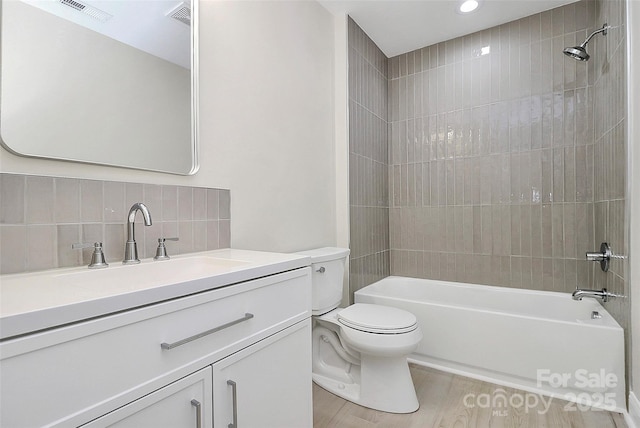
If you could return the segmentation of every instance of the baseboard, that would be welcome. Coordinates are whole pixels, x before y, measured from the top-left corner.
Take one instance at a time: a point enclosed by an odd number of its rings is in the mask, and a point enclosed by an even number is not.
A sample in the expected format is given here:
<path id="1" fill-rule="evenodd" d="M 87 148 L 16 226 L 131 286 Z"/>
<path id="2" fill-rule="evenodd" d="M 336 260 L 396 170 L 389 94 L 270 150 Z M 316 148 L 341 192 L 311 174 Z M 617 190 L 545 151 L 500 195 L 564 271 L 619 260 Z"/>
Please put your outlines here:
<path id="1" fill-rule="evenodd" d="M 625 420 L 629 428 L 640 428 L 640 401 L 632 391 L 629 395 L 629 406 L 628 413 L 625 414 Z"/>

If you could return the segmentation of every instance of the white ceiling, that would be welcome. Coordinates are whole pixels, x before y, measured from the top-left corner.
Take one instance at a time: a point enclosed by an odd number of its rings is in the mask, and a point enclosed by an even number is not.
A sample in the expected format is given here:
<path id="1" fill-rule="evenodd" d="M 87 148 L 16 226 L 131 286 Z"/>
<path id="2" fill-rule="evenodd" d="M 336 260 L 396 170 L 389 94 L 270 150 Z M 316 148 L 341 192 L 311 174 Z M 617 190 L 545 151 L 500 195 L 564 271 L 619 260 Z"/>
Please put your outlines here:
<path id="1" fill-rule="evenodd" d="M 480 6 L 475 12 L 465 15 L 457 12 L 458 0 L 318 0 L 326 9 L 335 14 L 347 13 L 367 34 L 388 57 L 394 56 L 437 43 L 485 29 L 570 3 L 577 0 L 481 0 Z"/>

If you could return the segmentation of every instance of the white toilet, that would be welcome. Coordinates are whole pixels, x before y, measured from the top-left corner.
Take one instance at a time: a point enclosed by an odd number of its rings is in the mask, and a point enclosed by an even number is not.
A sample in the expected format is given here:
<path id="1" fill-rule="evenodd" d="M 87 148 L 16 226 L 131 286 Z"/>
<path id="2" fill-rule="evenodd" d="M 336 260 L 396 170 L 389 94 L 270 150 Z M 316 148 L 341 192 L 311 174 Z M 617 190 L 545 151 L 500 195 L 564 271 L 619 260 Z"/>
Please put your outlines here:
<path id="1" fill-rule="evenodd" d="M 380 305 L 358 303 L 345 308 L 338 308 L 343 296 L 343 277 L 346 259 L 350 249 L 328 247 L 297 253 L 311 257 L 313 273 L 312 280 L 313 338 L 313 379 L 316 384 L 337 395 L 362 406 L 391 413 L 409 413 L 417 410 L 419 405 L 407 363 L 407 355 L 414 351 L 423 337 L 415 316 L 407 311 Z"/>

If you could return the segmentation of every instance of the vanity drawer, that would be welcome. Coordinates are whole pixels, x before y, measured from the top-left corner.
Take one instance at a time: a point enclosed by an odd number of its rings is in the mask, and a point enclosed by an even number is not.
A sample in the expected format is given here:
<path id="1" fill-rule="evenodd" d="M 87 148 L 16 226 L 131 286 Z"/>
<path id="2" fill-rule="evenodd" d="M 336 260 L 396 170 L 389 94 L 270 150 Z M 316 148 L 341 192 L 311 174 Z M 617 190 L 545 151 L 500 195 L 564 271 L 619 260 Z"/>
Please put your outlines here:
<path id="1" fill-rule="evenodd" d="M 185 376 L 310 316 L 311 302 L 310 269 L 304 268 L 174 300 L 7 341 L 0 345 L 2 413 L 0 426 L 39 426 L 49 424 L 64 426 L 77 426 Z"/>

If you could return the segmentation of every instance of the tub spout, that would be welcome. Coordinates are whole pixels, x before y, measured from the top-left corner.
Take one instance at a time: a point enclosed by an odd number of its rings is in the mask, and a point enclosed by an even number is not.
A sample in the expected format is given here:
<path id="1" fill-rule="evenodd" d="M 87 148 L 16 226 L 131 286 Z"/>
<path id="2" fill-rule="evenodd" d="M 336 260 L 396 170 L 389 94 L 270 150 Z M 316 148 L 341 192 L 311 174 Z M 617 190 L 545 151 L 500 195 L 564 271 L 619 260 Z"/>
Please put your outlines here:
<path id="1" fill-rule="evenodd" d="M 607 302 L 613 298 L 624 297 L 624 296 L 613 293 L 608 292 L 605 287 L 601 290 L 577 289 L 572 293 L 572 298 L 575 300 L 581 300 L 585 297 L 588 297 L 600 299 L 604 302 Z"/>

